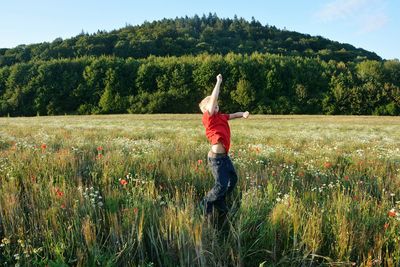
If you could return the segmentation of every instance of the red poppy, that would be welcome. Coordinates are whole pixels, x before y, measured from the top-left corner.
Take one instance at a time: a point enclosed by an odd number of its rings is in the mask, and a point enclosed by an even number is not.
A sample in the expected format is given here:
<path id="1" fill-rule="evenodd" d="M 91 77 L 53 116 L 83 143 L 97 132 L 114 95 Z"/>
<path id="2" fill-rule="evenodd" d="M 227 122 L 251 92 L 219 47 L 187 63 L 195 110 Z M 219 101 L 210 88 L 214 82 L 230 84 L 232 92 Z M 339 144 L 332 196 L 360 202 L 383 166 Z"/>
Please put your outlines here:
<path id="1" fill-rule="evenodd" d="M 324 165 L 325 168 L 327 169 L 332 167 L 332 163 L 330 162 L 325 162 Z"/>
<path id="2" fill-rule="evenodd" d="M 384 225 L 384 229 L 387 229 L 389 227 L 389 223 L 385 223 Z"/>
<path id="3" fill-rule="evenodd" d="M 344 180 L 348 181 L 349 180 L 349 176 L 347 174 L 345 177 L 344 175 Z"/>
<path id="4" fill-rule="evenodd" d="M 120 184 L 124 186 L 128 184 L 127 180 L 123 179 L 121 179 L 120 182 Z"/>
<path id="5" fill-rule="evenodd" d="M 97 159 L 100 159 L 104 156 L 102 154 L 98 154 L 97 157 Z"/>
<path id="6" fill-rule="evenodd" d="M 97 151 L 102 151 L 103 149 L 103 147 L 102 146 L 98 146 L 97 149 Z"/>
<path id="7" fill-rule="evenodd" d="M 63 202 L 63 204 L 61 204 L 61 208 L 64 209 L 66 208 L 66 206 Z"/>
<path id="8" fill-rule="evenodd" d="M 199 159 L 197 162 L 199 165 L 203 163 L 203 160 Z"/>
<path id="9" fill-rule="evenodd" d="M 133 211 L 136 215 L 138 212 L 138 208 L 136 206 L 133 210 Z"/>
<path id="10" fill-rule="evenodd" d="M 47 146 L 44 142 L 41 146 L 41 149 L 44 150 L 48 147 Z"/>
<path id="11" fill-rule="evenodd" d="M 64 194 L 61 190 L 57 188 L 56 191 L 56 193 L 57 197 L 61 198 Z"/>
<path id="12" fill-rule="evenodd" d="M 396 213 L 394 209 L 392 209 L 388 212 L 388 216 L 391 217 L 396 217 L 397 214 Z"/>

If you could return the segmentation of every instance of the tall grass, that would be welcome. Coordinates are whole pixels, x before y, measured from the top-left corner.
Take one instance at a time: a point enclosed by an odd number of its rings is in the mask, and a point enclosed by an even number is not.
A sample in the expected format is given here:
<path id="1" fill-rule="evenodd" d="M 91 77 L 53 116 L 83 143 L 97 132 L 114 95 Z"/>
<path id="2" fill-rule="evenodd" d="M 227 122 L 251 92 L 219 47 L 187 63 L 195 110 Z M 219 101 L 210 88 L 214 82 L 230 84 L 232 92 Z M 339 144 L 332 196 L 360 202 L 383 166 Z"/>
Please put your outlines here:
<path id="1" fill-rule="evenodd" d="M 239 176 L 238 188 L 228 200 L 232 208 L 225 221 L 215 214 L 213 220 L 206 220 L 197 204 L 214 183 L 207 165 L 206 155 L 209 148 L 199 115 L 115 115 L 111 116 L 82 116 L 15 118 L 0 118 L 0 265 L 41 266 L 325 266 L 399 266 L 400 260 L 400 119 L 396 117 L 263 116 L 253 116 L 247 120 L 231 121 L 232 139 L 231 156 Z"/>

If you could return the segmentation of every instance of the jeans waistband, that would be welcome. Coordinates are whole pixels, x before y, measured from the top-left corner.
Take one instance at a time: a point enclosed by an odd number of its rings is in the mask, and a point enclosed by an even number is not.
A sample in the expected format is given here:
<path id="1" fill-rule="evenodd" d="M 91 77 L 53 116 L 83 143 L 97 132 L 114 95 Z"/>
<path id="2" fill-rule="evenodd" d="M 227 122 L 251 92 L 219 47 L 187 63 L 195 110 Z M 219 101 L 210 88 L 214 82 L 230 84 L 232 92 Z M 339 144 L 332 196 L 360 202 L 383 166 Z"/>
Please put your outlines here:
<path id="1" fill-rule="evenodd" d="M 208 153 L 208 157 L 213 158 L 222 158 L 227 156 L 227 153 L 216 153 L 212 151 L 209 151 Z"/>

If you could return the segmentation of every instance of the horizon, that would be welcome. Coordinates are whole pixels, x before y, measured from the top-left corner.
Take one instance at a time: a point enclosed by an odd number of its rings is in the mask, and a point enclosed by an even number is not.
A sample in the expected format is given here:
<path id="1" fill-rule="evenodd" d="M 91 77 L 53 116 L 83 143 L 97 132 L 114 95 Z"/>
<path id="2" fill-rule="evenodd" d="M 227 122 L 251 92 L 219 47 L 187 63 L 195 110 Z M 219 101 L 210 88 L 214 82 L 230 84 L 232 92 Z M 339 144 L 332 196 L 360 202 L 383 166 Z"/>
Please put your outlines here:
<path id="1" fill-rule="evenodd" d="M 320 0 L 314 3 L 303 1 L 286 6 L 287 2 L 277 3 L 264 3 L 260 0 L 253 0 L 246 4 L 226 1 L 211 4 L 212 0 L 206 0 L 201 3 L 191 3 L 179 4 L 180 0 L 175 0 L 165 3 L 160 0 L 132 3 L 122 0 L 111 5 L 103 0 L 99 1 L 90 0 L 84 3 L 80 3 L 74 0 L 68 2 L 54 3 L 47 0 L 41 1 L 42 5 L 38 5 L 25 0 L 24 9 L 18 8 L 16 3 L 4 3 L 3 8 L 9 12 L 0 18 L 0 23 L 4 25 L 0 31 L 0 48 L 13 48 L 19 46 L 53 41 L 58 38 L 67 39 L 77 36 L 81 33 L 94 34 L 100 31 L 110 32 L 121 29 L 127 26 L 139 26 L 146 22 L 158 21 L 164 19 L 171 19 L 215 14 L 220 18 L 226 18 L 233 19 L 235 15 L 250 22 L 252 17 L 263 25 L 274 26 L 279 29 L 317 36 L 341 43 L 345 43 L 375 53 L 383 59 L 399 59 L 400 55 L 396 46 L 400 39 L 400 32 L 397 26 L 400 22 L 395 11 L 399 9 L 400 5 L 393 0 Z"/>

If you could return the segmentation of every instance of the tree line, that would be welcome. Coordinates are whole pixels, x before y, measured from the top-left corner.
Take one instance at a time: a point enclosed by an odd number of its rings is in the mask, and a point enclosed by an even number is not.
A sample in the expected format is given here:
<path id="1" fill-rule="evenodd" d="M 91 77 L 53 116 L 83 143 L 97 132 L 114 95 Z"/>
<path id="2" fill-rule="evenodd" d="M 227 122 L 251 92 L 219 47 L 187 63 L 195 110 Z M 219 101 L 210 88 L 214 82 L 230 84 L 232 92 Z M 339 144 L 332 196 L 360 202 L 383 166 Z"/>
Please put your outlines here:
<path id="1" fill-rule="evenodd" d="M 217 73 L 222 73 L 224 80 L 220 95 L 220 104 L 223 111 L 229 112 L 242 109 L 261 114 L 335 114 L 400 115 L 400 62 L 396 60 L 383 61 L 369 60 L 354 62 L 325 61 L 318 58 L 272 55 L 267 53 L 212 55 L 204 53 L 199 55 L 161 57 L 151 56 L 145 59 L 123 58 L 113 56 L 85 57 L 66 59 L 54 59 L 46 61 L 30 61 L 0 68 L 0 116 L 18 116 L 121 113 L 198 113 L 198 102 L 212 91 Z"/>
<path id="2" fill-rule="evenodd" d="M 225 55 L 231 52 L 239 54 L 250 54 L 254 52 L 296 56 L 317 57 L 326 61 L 333 60 L 346 62 L 353 61 L 359 62 L 366 59 L 375 60 L 382 60 L 379 56 L 372 52 L 356 48 L 349 44 L 344 44 L 326 39 L 320 36 L 313 36 L 292 31 L 278 29 L 274 26 L 264 25 L 254 19 L 249 22 L 242 18 L 222 19 L 213 13 L 208 15 L 170 19 L 164 19 L 159 21 L 147 22 L 137 26 L 128 26 L 110 32 L 102 31 L 92 34 L 82 33 L 72 38 L 66 39 L 58 38 L 51 42 L 45 42 L 36 44 L 20 45 L 12 49 L 0 48 L 0 66 L 10 66 L 14 64 L 38 60 L 46 60 L 92 56 L 98 57 L 104 55 L 126 58 L 146 58 L 151 55 L 160 56 L 171 56 L 198 55 L 204 53 Z"/>

